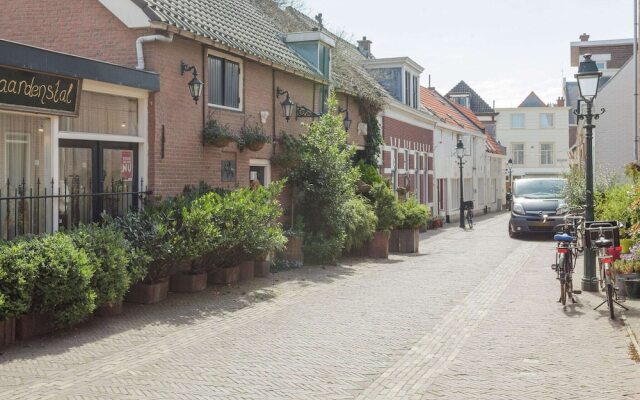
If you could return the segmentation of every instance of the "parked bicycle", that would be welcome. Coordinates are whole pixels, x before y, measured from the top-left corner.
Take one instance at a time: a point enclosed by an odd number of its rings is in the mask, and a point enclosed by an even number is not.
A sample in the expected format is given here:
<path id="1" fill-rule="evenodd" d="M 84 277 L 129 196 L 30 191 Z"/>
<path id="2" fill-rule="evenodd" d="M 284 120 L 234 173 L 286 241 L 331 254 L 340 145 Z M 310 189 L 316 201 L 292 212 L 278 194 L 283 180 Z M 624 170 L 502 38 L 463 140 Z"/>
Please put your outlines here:
<path id="1" fill-rule="evenodd" d="M 560 297 L 558 301 L 563 305 L 566 305 L 567 297 L 571 298 L 572 303 L 577 303 L 573 295 L 581 293 L 581 290 L 573 290 L 573 282 L 572 278 L 576 261 L 578 256 L 577 244 L 576 237 L 566 232 L 554 235 L 554 239 L 557 243 L 556 262 L 552 267 L 556 272 L 560 285 Z M 569 220 L 566 218 L 565 223 Z"/>
<path id="2" fill-rule="evenodd" d="M 619 225 L 617 221 L 596 221 L 586 223 L 585 231 L 586 242 L 589 248 L 597 251 L 598 273 L 598 281 L 600 290 L 604 290 L 606 295 L 606 299 L 593 310 L 596 310 L 606 303 L 608 307 L 610 319 L 615 319 L 614 310 L 614 304 L 626 310 L 629 310 L 619 302 L 618 289 L 615 285 L 615 274 L 613 268 L 613 256 L 615 249 L 619 250 Z"/>
<path id="3" fill-rule="evenodd" d="M 474 228 L 473 227 L 473 212 L 474 206 L 473 201 L 466 201 L 462 203 L 465 211 L 465 218 L 466 222 L 470 229 Z"/>
<path id="4" fill-rule="evenodd" d="M 584 249 L 584 229 L 585 225 L 584 208 L 573 208 L 565 215 L 562 228 L 562 232 L 567 233 L 574 237 L 575 246 L 572 248 L 579 254 L 583 253 Z"/>

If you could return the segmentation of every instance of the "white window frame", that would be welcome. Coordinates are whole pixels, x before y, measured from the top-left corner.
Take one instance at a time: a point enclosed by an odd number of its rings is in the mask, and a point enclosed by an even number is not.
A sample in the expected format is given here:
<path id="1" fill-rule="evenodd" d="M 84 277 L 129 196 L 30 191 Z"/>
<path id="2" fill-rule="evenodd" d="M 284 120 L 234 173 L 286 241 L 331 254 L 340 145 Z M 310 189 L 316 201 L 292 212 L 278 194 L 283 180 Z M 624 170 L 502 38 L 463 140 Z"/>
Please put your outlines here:
<path id="1" fill-rule="evenodd" d="M 31 152 L 31 134 L 24 132 L 20 132 L 13 131 L 5 133 L 4 148 L 4 158 L 5 172 L 8 176 L 9 167 L 8 162 L 8 148 L 10 143 L 22 144 L 26 144 L 27 148 L 27 155 L 25 176 L 23 178 L 26 184 L 30 186 L 31 184 L 30 180 L 31 178 L 31 162 L 30 158 Z M 24 139 L 9 139 L 10 134 L 11 135 L 21 136 Z M 22 181 L 18 182 L 11 182 L 12 187 L 16 188 L 17 186 L 22 184 Z M 11 196 L 11 193 L 7 193 L 6 196 Z M 2 183 L 6 185 L 6 181 Z M 27 185 L 27 189 L 29 188 Z"/>
<path id="2" fill-rule="evenodd" d="M 540 113 L 539 116 L 539 128 L 542 129 L 553 129 L 555 126 L 555 114 L 553 113 Z M 551 116 L 551 121 L 550 125 L 545 126 L 544 127 L 542 122 L 544 118 L 542 117 L 544 116 Z"/>
<path id="3" fill-rule="evenodd" d="M 526 125 L 526 115 L 523 113 L 514 113 L 510 115 L 510 128 L 513 129 L 524 129 Z M 514 126 L 514 117 L 517 116 L 522 116 L 522 126 Z"/>
<path id="4" fill-rule="evenodd" d="M 239 86 L 238 90 L 240 98 L 239 107 L 237 108 L 219 105 L 210 103 L 208 94 L 209 86 L 209 82 L 207 82 L 205 86 L 205 90 L 207 90 L 207 97 L 208 107 L 226 110 L 237 111 L 243 112 L 244 108 L 244 67 L 242 59 L 225 53 L 209 49 L 207 53 L 207 60 L 206 71 L 205 76 L 208 77 L 209 71 L 209 57 L 211 56 L 220 58 L 234 62 L 238 63 L 240 68 L 239 79 Z"/>
<path id="5" fill-rule="evenodd" d="M 271 182 L 271 163 L 269 159 L 250 159 L 249 163 L 249 167 L 255 166 L 258 167 L 263 167 L 265 168 L 264 177 L 265 186 L 269 185 Z"/>
<path id="6" fill-rule="evenodd" d="M 555 156 L 554 158 L 555 150 L 555 144 L 551 142 L 543 142 L 541 143 L 540 144 L 540 165 L 549 166 L 551 166 L 555 164 Z M 543 157 L 544 155 L 542 147 L 544 145 L 550 145 L 552 149 L 544 151 L 547 152 L 551 155 L 549 155 L 550 159 L 550 163 L 543 163 Z"/>
<path id="7" fill-rule="evenodd" d="M 525 143 L 521 142 L 513 142 L 515 143 L 511 143 L 511 156 L 514 165 L 524 165 L 525 163 Z M 521 149 L 522 157 L 522 162 L 518 164 L 517 160 L 516 155 L 515 157 L 516 152 L 514 148 L 517 145 L 522 145 L 522 151 Z"/>

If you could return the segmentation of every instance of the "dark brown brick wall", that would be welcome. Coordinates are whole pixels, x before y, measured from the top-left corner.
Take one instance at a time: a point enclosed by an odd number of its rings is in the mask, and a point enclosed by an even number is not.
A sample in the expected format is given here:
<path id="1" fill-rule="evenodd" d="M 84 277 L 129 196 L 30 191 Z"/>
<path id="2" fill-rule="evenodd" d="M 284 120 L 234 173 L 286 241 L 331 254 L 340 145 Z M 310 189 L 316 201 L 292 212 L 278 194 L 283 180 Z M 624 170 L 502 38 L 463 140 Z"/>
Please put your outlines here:
<path id="1" fill-rule="evenodd" d="M 611 60 L 607 62 L 607 68 L 621 68 L 633 55 L 633 47 L 630 43 L 629 45 L 605 46 L 580 46 L 580 56 L 587 53 L 594 54 L 611 54 Z"/>

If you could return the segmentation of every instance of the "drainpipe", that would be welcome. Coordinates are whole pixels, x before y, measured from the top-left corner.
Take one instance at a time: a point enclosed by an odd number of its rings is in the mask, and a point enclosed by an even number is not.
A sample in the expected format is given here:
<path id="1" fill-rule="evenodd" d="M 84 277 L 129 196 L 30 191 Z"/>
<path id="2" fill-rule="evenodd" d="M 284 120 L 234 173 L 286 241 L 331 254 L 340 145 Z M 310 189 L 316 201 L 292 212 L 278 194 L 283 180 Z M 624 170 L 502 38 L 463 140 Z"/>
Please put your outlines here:
<path id="1" fill-rule="evenodd" d="M 136 40 L 136 44 L 137 62 L 136 69 L 141 70 L 145 69 L 144 57 L 143 48 L 142 44 L 146 42 L 158 41 L 170 43 L 173 39 L 173 33 L 169 33 L 169 36 L 157 35 L 151 35 L 138 37 Z"/>
<path id="2" fill-rule="evenodd" d="M 635 148 L 634 159 L 637 164 L 639 159 L 638 150 L 638 110 L 638 48 L 638 0 L 634 0 L 634 41 L 633 45 L 634 65 L 634 112 L 633 116 L 634 132 L 634 140 Z"/>

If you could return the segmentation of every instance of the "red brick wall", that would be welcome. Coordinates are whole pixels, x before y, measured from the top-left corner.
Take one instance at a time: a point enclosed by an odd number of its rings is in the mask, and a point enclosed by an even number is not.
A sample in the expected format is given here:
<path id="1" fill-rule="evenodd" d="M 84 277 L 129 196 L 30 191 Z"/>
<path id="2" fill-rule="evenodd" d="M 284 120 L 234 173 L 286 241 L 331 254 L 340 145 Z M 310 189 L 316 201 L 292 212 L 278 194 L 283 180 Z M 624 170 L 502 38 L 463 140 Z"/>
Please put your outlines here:
<path id="1" fill-rule="evenodd" d="M 433 131 L 431 130 L 419 127 L 385 116 L 383 119 L 383 136 L 386 144 L 391 146 L 391 138 L 402 140 L 406 140 L 416 144 L 423 144 L 433 147 Z"/>
<path id="2" fill-rule="evenodd" d="M 606 46 L 580 46 L 580 55 L 588 53 L 593 55 L 600 54 L 611 54 L 611 60 L 607 62 L 607 68 L 621 68 L 633 55 L 633 48 L 632 43 L 628 45 Z"/>

